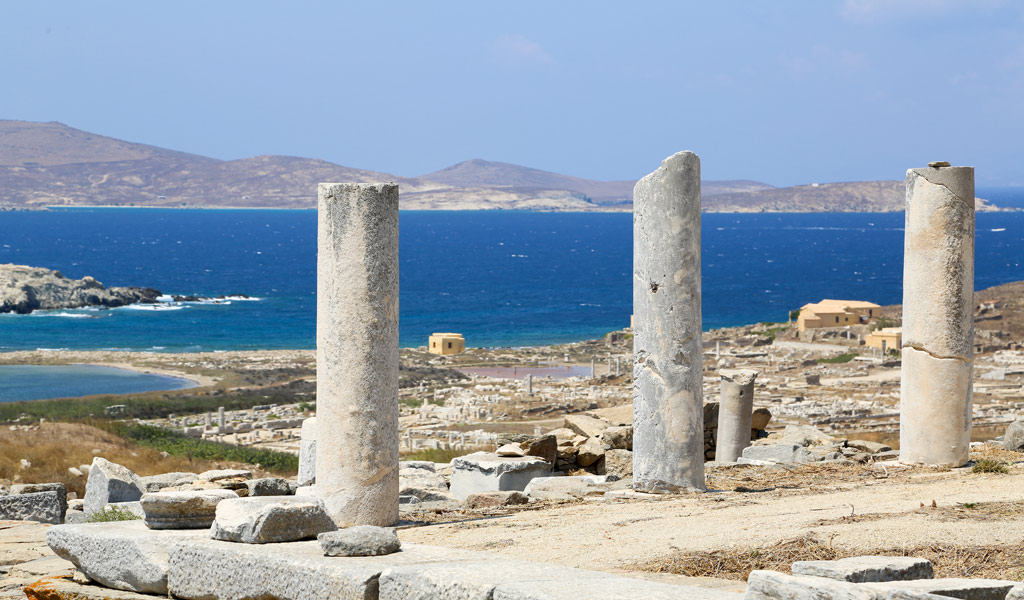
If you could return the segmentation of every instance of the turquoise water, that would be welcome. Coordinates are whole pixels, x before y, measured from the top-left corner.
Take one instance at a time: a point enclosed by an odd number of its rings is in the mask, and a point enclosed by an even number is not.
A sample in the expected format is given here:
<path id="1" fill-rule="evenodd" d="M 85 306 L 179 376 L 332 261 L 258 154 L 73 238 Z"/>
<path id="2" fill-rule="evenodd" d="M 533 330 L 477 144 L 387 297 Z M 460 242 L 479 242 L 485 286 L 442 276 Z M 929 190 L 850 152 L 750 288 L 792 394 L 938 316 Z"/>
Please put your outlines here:
<path id="1" fill-rule="evenodd" d="M 97 394 L 121 394 L 180 389 L 194 387 L 195 383 L 187 379 L 142 373 L 116 368 L 92 365 L 45 366 L 40 365 L 0 365 L 0 402 L 66 397 L 79 397 Z"/>
<path id="2" fill-rule="evenodd" d="M 26 315 L 0 315 L 0 351 L 44 348 L 197 351 L 315 347 L 316 212 L 312 211 L 127 209 L 71 209 L 46 212 L 0 212 L 0 261 L 54 268 L 73 278 L 91 275 L 108 285 L 152 286 L 168 294 L 249 295 L 215 304 L 167 302 L 157 307 L 47 311 Z M 626 213 L 586 214 L 516 212 L 424 212 L 401 212 L 400 266 L 401 270 L 400 339 L 402 346 L 422 346 L 433 331 L 463 332 L 469 346 L 521 346 L 589 339 L 628 325 L 631 313 L 632 216 Z M 851 298 L 890 304 L 902 302 L 903 213 L 882 214 L 704 214 L 702 219 L 703 323 L 706 328 L 785 320 L 789 311 L 821 298 Z M 976 288 L 1024 279 L 1024 213 L 984 213 L 977 215 Z M 1023 196 L 1005 191 L 1003 204 Z"/>

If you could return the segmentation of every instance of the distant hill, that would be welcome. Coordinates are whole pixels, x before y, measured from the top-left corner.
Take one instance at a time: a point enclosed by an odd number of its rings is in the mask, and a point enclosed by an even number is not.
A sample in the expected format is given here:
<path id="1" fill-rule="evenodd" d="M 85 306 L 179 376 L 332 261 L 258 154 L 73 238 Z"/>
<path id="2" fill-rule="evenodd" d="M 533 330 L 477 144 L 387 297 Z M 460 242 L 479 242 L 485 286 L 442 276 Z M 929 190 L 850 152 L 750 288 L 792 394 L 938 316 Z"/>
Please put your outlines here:
<path id="1" fill-rule="evenodd" d="M 28 208 L 58 205 L 84 205 L 202 207 L 315 208 L 318 182 L 395 182 L 401 185 L 401 204 L 404 209 L 449 210 L 513 209 L 518 210 L 580 211 L 631 210 L 633 181 L 594 181 L 511 164 L 474 159 L 428 174 L 411 178 L 342 166 L 318 159 L 270 155 L 227 161 L 125 141 L 75 129 L 63 124 L 0 120 L 0 207 Z M 703 208 L 709 212 L 893 211 L 903 209 L 903 182 L 840 183 L 778 188 L 755 181 L 702 181 Z"/>

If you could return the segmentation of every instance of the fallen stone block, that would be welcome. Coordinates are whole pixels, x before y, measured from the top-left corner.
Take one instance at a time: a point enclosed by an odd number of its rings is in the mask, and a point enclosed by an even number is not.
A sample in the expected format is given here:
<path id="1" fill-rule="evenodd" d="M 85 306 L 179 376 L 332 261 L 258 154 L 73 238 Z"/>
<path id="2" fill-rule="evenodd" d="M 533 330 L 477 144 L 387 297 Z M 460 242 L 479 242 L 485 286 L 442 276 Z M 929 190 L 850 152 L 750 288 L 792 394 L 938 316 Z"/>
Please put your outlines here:
<path id="1" fill-rule="evenodd" d="M 453 468 L 450 492 L 457 500 L 464 500 L 471 494 L 480 492 L 516 490 L 521 492 L 533 478 L 551 475 L 551 463 L 537 457 L 500 457 L 493 453 L 479 452 L 453 459 L 452 464 Z"/>
<path id="2" fill-rule="evenodd" d="M 606 450 L 604 466 L 606 475 L 613 476 L 623 479 L 632 477 L 633 457 L 632 451 L 619 449 Z"/>
<path id="3" fill-rule="evenodd" d="M 135 592 L 111 589 L 105 587 L 77 582 L 65 577 L 49 577 L 30 584 L 24 588 L 25 597 L 31 600 L 154 600 L 154 596 Z"/>
<path id="4" fill-rule="evenodd" d="M 399 496 L 414 496 L 423 501 L 450 501 L 456 499 L 450 492 L 444 477 L 435 471 L 434 464 L 424 461 L 406 462 L 400 462 L 399 477 Z M 416 464 L 422 462 L 427 464 Z"/>
<path id="5" fill-rule="evenodd" d="M 943 578 L 941 579 L 928 579 L 909 581 L 902 581 L 887 583 L 869 583 L 859 584 L 864 587 L 882 594 L 891 592 L 896 590 L 930 594 L 967 600 L 1005 600 L 1010 590 L 1014 588 L 1018 582 L 1005 580 L 956 578 Z"/>
<path id="6" fill-rule="evenodd" d="M 1010 590 L 1006 596 L 1004 600 L 1024 600 L 1024 583 L 1019 583 Z"/>
<path id="7" fill-rule="evenodd" d="M 314 537 L 323 532 L 336 530 L 336 526 L 319 500 L 314 498 L 280 497 L 258 497 L 254 498 L 237 498 L 224 500 L 216 505 L 216 515 L 210 532 L 213 539 L 251 544 L 257 544 L 294 541 Z"/>
<path id="8" fill-rule="evenodd" d="M 207 539 L 184 542 L 175 546 L 170 554 L 169 590 L 174 597 L 189 600 L 250 600 L 255 598 L 283 600 L 365 600 L 377 598 L 379 576 L 386 568 L 406 565 L 484 560 L 487 555 L 477 552 L 405 543 L 399 552 L 381 556 L 357 557 L 325 557 L 318 541 L 259 545 L 237 544 Z"/>
<path id="9" fill-rule="evenodd" d="M 177 542 L 188 539 L 203 539 L 209 535 L 206 531 L 186 530 L 174 530 L 156 531 L 148 529 L 140 519 L 136 521 L 112 522 L 52 526 L 48 531 L 46 538 L 49 546 L 57 555 L 71 562 L 90 579 L 110 588 L 144 593 L 167 594 L 168 558 L 170 548 Z"/>
<path id="10" fill-rule="evenodd" d="M 266 496 L 283 496 L 294 495 L 297 487 L 293 482 L 283 478 L 261 478 L 247 481 L 246 485 L 249 497 Z"/>
<path id="11" fill-rule="evenodd" d="M 393 528 L 373 526 L 356 526 L 338 530 L 322 533 L 317 537 L 325 556 L 339 557 L 355 557 L 387 555 L 397 552 L 401 547 L 401 543 Z"/>
<path id="12" fill-rule="evenodd" d="M 533 499 L 548 500 L 565 500 L 590 496 L 601 496 L 611 489 L 611 485 L 615 480 L 606 475 L 585 475 L 581 476 L 542 477 L 533 479 L 526 487 L 524 493 Z"/>
<path id="13" fill-rule="evenodd" d="M 760 431 L 765 429 L 772 418 L 772 413 L 766 408 L 758 408 L 753 411 L 751 425 L 753 431 Z"/>
<path id="14" fill-rule="evenodd" d="M 744 600 L 881 600 L 876 590 L 866 588 L 864 584 L 858 584 L 821 577 L 803 576 L 794 576 L 772 571 L 756 570 L 749 575 Z"/>
<path id="15" fill-rule="evenodd" d="M 577 450 L 577 464 L 581 467 L 588 467 L 595 464 L 600 460 L 605 457 L 605 447 L 603 442 L 595 436 L 586 440 Z"/>
<path id="16" fill-rule="evenodd" d="M 184 472 L 172 472 L 150 476 L 138 477 L 138 484 L 143 493 L 149 493 L 158 492 L 166 488 L 186 485 L 190 484 L 199 477 L 194 473 Z"/>
<path id="17" fill-rule="evenodd" d="M 630 424 L 625 426 L 613 426 L 606 429 L 599 434 L 598 438 L 607 446 L 612 450 L 623 450 L 632 451 L 633 441 L 633 428 Z"/>
<path id="18" fill-rule="evenodd" d="M 761 461 L 778 464 L 801 464 L 814 461 L 812 455 L 801 444 L 785 443 L 787 444 L 752 445 L 744 449 L 738 462 L 742 464 L 746 461 Z"/>
<path id="19" fill-rule="evenodd" d="M 812 561 L 799 561 L 792 564 L 792 572 L 794 576 L 813 576 L 822 577 L 855 583 L 870 582 L 883 582 L 924 579 L 931 579 L 933 575 L 932 563 L 925 559 L 906 557 L 880 556 L 861 556 L 834 560 Z"/>
<path id="20" fill-rule="evenodd" d="M 803 446 L 826 445 L 836 444 L 839 440 L 809 425 L 787 425 L 781 434 L 780 441 L 786 443 L 798 444 Z"/>
<path id="21" fill-rule="evenodd" d="M 62 499 L 56 491 L 44 491 L 40 492 L 17 494 L 0 496 L 0 520 L 25 521 L 33 521 L 41 523 L 58 524 L 63 523 L 65 513 L 62 508 L 66 505 L 66 498 Z"/>
<path id="22" fill-rule="evenodd" d="M 58 501 L 60 504 L 60 514 L 63 516 L 68 509 L 68 500 L 67 502 L 68 493 L 66 485 L 62 483 L 56 482 L 53 483 L 15 484 L 11 486 L 9 493 L 12 495 L 17 495 L 50 491 L 58 493 Z"/>
<path id="23" fill-rule="evenodd" d="M 495 453 L 499 456 L 504 457 L 521 457 L 526 455 L 525 451 L 519 444 L 509 443 L 510 444 L 505 444 L 498 447 Z"/>
<path id="24" fill-rule="evenodd" d="M 612 600 L 741 600 L 745 597 L 743 593 L 681 585 L 662 583 L 603 574 L 596 578 L 589 573 L 582 577 L 574 575 L 567 579 L 499 584 L 493 591 L 493 600 L 582 600 L 589 599 Z"/>
<path id="25" fill-rule="evenodd" d="M 197 478 L 200 481 L 216 482 L 228 479 L 240 479 L 247 480 L 252 479 L 252 472 L 248 470 L 232 469 L 218 469 L 204 472 L 199 474 Z"/>
<path id="26" fill-rule="evenodd" d="M 590 416 L 578 414 L 564 416 L 564 427 L 586 437 L 596 437 L 611 426 L 609 422 Z"/>
<path id="27" fill-rule="evenodd" d="M 139 486 L 139 478 L 127 468 L 97 456 L 89 469 L 84 500 L 84 512 L 93 513 L 103 508 L 107 503 L 139 501 L 143 492 Z"/>
<path id="28" fill-rule="evenodd" d="M 224 500 L 238 498 L 237 494 L 229 490 L 199 490 L 196 491 L 160 492 L 144 494 L 140 502 L 144 515 L 144 523 L 151 529 L 185 529 L 208 528 L 213 524 L 217 504 Z"/>
<path id="29" fill-rule="evenodd" d="M 501 491 L 497 492 L 487 492 L 472 494 L 466 498 L 466 506 L 471 509 L 475 509 L 490 508 L 513 505 L 521 505 L 529 503 L 529 497 L 522 492 L 516 491 Z"/>
<path id="30" fill-rule="evenodd" d="M 875 442 L 864 440 L 849 440 L 847 443 L 847 447 L 871 454 L 876 454 L 882 452 L 888 452 L 893 451 L 891 447 L 887 445 Z"/>

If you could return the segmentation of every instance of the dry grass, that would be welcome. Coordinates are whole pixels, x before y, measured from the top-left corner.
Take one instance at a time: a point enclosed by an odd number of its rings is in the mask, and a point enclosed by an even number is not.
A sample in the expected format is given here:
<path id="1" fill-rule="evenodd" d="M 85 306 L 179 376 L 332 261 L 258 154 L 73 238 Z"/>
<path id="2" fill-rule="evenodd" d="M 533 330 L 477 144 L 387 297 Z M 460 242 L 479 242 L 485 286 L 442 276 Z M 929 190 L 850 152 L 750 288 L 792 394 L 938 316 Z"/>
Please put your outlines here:
<path id="1" fill-rule="evenodd" d="M 764 548 L 685 553 L 678 552 L 667 557 L 629 567 L 635 570 L 740 580 L 746 580 L 752 570 L 771 570 L 789 573 L 793 562 L 804 560 L 831 560 L 852 556 L 867 555 L 911 556 L 931 560 L 937 577 L 960 577 L 1020 580 L 1024 574 L 1024 544 L 1005 546 L 960 546 L 949 544 L 938 544 L 908 548 L 883 548 L 853 551 L 833 546 L 831 541 L 827 542 L 810 536 L 780 542 Z"/>
<path id="2" fill-rule="evenodd" d="M 140 476 L 179 471 L 199 472 L 228 466 L 224 463 L 214 463 L 173 456 L 165 458 L 155 449 L 138 446 L 112 434 L 84 424 L 45 423 L 38 429 L 12 431 L 6 428 L 0 431 L 0 483 L 20 483 L 60 482 L 83 498 L 86 478 L 72 475 L 67 468 L 91 463 L 95 455 L 127 467 Z M 32 465 L 24 470 L 20 466 L 21 459 L 27 459 Z"/>
<path id="3" fill-rule="evenodd" d="M 822 491 L 846 485 L 881 479 L 896 480 L 906 476 L 909 469 L 902 469 L 898 471 L 888 471 L 876 468 L 871 465 L 849 465 L 829 463 L 812 463 L 803 465 L 776 467 L 738 465 L 707 467 L 707 485 L 709 489 L 727 490 L 745 492 L 771 491 L 777 489 L 800 489 L 810 491 Z"/>

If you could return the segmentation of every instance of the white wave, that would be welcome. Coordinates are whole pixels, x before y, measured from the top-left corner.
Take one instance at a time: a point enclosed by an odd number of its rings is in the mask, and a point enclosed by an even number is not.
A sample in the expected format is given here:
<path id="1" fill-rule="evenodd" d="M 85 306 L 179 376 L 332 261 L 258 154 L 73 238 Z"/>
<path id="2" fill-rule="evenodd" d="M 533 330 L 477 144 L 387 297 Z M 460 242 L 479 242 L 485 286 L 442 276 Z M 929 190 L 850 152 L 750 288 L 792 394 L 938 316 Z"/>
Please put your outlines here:
<path id="1" fill-rule="evenodd" d="M 29 316 L 36 317 L 52 317 L 75 318 L 96 318 L 91 315 L 80 313 L 58 312 L 36 311 Z"/>
<path id="2" fill-rule="evenodd" d="M 155 299 L 159 302 L 173 302 L 173 296 L 165 294 L 161 295 Z"/>
<path id="3" fill-rule="evenodd" d="M 186 307 L 175 304 L 133 304 L 117 308 L 119 309 L 151 312 L 170 311 L 180 310 Z"/>
<path id="4" fill-rule="evenodd" d="M 989 230 L 992 232 L 1004 232 L 1007 230 L 1004 228 L 994 228 Z"/>
<path id="5" fill-rule="evenodd" d="M 234 296 L 224 296 L 223 298 L 224 300 L 239 301 L 260 301 L 263 299 L 258 297 Z"/>

